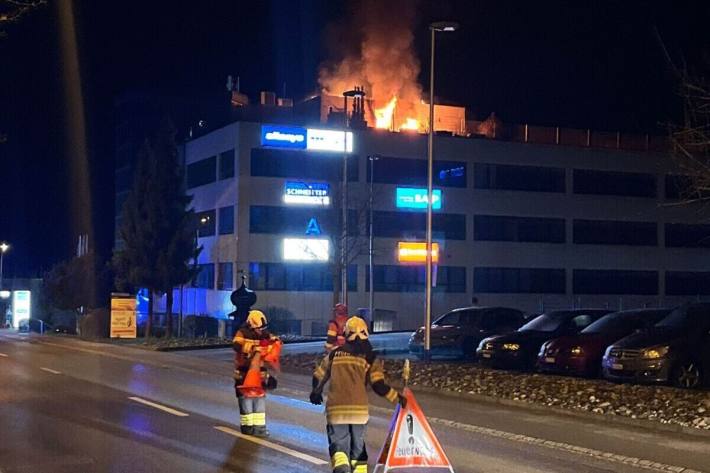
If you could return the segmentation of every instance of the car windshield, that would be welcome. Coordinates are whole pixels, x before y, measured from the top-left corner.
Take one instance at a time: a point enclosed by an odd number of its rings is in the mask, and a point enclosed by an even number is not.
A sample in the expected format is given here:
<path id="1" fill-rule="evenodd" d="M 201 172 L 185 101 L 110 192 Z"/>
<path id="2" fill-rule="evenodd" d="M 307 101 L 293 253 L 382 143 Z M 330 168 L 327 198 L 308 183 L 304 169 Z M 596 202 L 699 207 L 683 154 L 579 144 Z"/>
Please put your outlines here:
<path id="1" fill-rule="evenodd" d="M 621 314 L 609 314 L 594 322 L 584 329 L 581 333 L 610 333 L 627 331 L 632 329 L 634 320 L 632 316 Z"/>
<path id="2" fill-rule="evenodd" d="M 452 312 L 447 314 L 446 314 L 432 323 L 436 326 L 453 325 L 457 325 L 461 324 L 462 317 L 461 316 L 461 312 Z"/>
<path id="3" fill-rule="evenodd" d="M 656 324 L 657 327 L 670 328 L 683 328 L 687 325 L 688 317 L 687 308 L 683 307 L 679 307 L 674 310 L 666 317 Z"/>
<path id="4" fill-rule="evenodd" d="M 563 313 L 555 312 L 544 314 L 537 317 L 520 328 L 519 331 L 531 331 L 552 332 L 558 329 L 564 320 Z"/>

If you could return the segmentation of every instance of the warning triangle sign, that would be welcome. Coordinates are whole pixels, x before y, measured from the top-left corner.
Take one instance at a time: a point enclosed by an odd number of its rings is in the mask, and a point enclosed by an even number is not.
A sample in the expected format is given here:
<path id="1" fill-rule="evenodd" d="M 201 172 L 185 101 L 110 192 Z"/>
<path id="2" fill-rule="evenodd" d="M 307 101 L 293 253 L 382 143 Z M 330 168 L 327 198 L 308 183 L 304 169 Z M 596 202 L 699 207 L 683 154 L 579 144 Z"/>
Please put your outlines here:
<path id="1" fill-rule="evenodd" d="M 450 463 L 410 389 L 405 388 L 404 395 L 407 399 L 407 408 L 402 408 L 398 405 L 393 416 L 385 443 L 379 456 L 375 469 L 375 473 L 397 472 L 401 473 L 414 472 L 418 473 L 435 472 L 454 472 Z"/>

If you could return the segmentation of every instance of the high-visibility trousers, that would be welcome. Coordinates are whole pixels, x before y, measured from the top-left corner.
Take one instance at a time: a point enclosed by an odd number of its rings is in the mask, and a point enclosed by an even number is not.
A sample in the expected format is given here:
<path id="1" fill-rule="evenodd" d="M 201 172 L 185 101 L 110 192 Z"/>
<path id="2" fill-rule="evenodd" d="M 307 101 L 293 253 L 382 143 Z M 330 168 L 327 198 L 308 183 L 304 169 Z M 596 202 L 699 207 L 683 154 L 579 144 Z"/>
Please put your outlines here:
<path id="1" fill-rule="evenodd" d="M 327 433 L 329 445 L 329 451 L 333 473 L 367 473 L 367 462 L 368 458 L 365 443 L 366 424 L 327 424 Z"/>
<path id="2" fill-rule="evenodd" d="M 238 398 L 240 413 L 241 433 L 249 435 L 262 435 L 266 433 L 266 416 L 265 411 L 266 405 L 264 396 L 258 397 L 250 397 L 242 396 Z"/>

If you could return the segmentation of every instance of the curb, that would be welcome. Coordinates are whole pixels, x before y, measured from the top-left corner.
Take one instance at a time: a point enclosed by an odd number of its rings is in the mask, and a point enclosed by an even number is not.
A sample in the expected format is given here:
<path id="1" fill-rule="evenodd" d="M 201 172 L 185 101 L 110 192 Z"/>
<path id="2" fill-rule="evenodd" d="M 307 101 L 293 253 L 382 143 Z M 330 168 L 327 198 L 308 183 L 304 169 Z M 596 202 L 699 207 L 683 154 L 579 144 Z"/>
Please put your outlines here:
<path id="1" fill-rule="evenodd" d="M 580 411 L 536 404 L 519 401 L 476 394 L 412 385 L 410 389 L 424 393 L 446 396 L 451 398 L 466 399 L 488 404 L 500 405 L 538 412 L 550 412 L 561 415 L 576 418 L 639 428 L 664 433 L 681 433 L 710 439 L 710 430 L 690 427 L 677 424 L 665 424 L 658 422 L 641 419 L 635 419 L 621 416 Z"/>

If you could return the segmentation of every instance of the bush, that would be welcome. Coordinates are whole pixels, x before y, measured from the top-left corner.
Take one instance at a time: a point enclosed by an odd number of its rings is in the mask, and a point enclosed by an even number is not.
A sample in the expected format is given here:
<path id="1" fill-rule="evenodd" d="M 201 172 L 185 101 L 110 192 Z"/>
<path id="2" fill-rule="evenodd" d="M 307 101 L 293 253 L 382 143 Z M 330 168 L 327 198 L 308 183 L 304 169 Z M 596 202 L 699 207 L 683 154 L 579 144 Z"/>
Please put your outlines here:
<path id="1" fill-rule="evenodd" d="M 276 306 L 268 306 L 263 311 L 266 315 L 269 323 L 270 331 L 278 335 L 290 334 L 291 335 L 301 335 L 301 320 L 295 320 L 294 314 L 288 309 Z"/>
<path id="2" fill-rule="evenodd" d="M 218 319 L 206 316 L 188 316 L 184 318 L 183 330 L 184 336 L 188 338 L 207 337 L 216 337 L 218 333 Z"/>
<path id="3" fill-rule="evenodd" d="M 110 310 L 106 308 L 93 309 L 86 315 L 80 319 L 79 324 L 81 337 L 86 339 L 105 338 L 109 338 L 110 314 Z"/>

